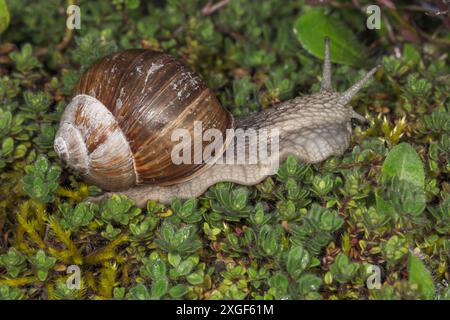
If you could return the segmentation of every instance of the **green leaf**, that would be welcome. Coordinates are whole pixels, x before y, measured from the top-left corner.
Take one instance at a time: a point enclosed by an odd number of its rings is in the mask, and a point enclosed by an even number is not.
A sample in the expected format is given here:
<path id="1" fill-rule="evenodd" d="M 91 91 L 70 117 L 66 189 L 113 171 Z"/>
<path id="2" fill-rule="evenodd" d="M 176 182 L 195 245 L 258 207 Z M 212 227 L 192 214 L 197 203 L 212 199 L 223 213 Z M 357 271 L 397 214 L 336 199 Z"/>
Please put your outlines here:
<path id="1" fill-rule="evenodd" d="M 415 149 L 409 143 L 401 143 L 393 148 L 386 157 L 382 167 L 382 175 L 384 179 L 391 179 L 395 177 L 401 180 L 405 180 L 413 185 L 422 189 L 424 188 L 424 177 L 425 177 L 423 165 L 421 160 Z"/>
<path id="2" fill-rule="evenodd" d="M 6 2 L 6 0 L 0 0 L 0 34 L 4 32 L 7 28 L 9 24 L 10 20 L 10 16 L 8 8 Z"/>
<path id="3" fill-rule="evenodd" d="M 396 216 L 396 212 L 395 210 L 390 203 L 384 200 L 383 198 L 376 194 L 375 197 L 376 207 L 377 211 L 381 213 L 382 214 L 387 215 L 390 217 L 394 217 Z"/>
<path id="4" fill-rule="evenodd" d="M 204 282 L 204 278 L 203 274 L 199 271 L 196 272 L 191 274 L 186 277 L 186 278 L 189 283 L 193 285 L 197 285 L 202 283 Z"/>
<path id="5" fill-rule="evenodd" d="M 408 243 L 407 239 L 398 235 L 394 235 L 385 243 L 384 243 L 382 247 L 383 251 L 383 255 L 388 263 L 394 263 L 398 261 L 408 253 Z"/>
<path id="6" fill-rule="evenodd" d="M 421 56 L 419 51 L 412 45 L 408 43 L 405 43 L 403 50 L 403 59 L 407 65 L 408 64 L 414 66 L 419 64 L 421 60 Z"/>
<path id="7" fill-rule="evenodd" d="M 190 260 L 186 260 L 182 262 L 177 266 L 176 271 L 178 276 L 183 276 L 189 274 L 192 270 L 194 266 L 194 263 Z"/>
<path id="8" fill-rule="evenodd" d="M 175 233 L 174 229 L 172 225 L 168 223 L 164 223 L 161 228 L 161 232 L 162 238 L 166 241 L 171 241 L 174 237 Z"/>
<path id="9" fill-rule="evenodd" d="M 322 279 L 313 274 L 303 274 L 298 281 L 298 289 L 300 293 L 304 295 L 312 291 L 317 291 L 322 284 Z"/>
<path id="10" fill-rule="evenodd" d="M 181 261 L 181 256 L 179 254 L 173 253 L 169 253 L 168 256 L 168 260 L 169 264 L 173 266 L 173 267 L 177 267 Z"/>
<path id="11" fill-rule="evenodd" d="M 134 300 L 150 300 L 150 295 L 145 285 L 141 284 L 139 284 L 134 287 L 130 289 L 129 295 L 129 299 Z"/>
<path id="12" fill-rule="evenodd" d="M 2 146 L 1 152 L 4 157 L 6 157 L 10 155 L 14 149 L 14 142 L 13 138 L 9 137 L 3 141 Z"/>
<path id="13" fill-rule="evenodd" d="M 24 296 L 19 288 L 12 288 L 6 285 L 0 285 L 0 300 L 17 300 L 22 298 Z"/>
<path id="14" fill-rule="evenodd" d="M 261 229 L 258 236 L 258 244 L 263 253 L 267 256 L 272 256 L 279 252 L 280 246 L 280 240 L 281 236 L 280 229 L 275 227 L 272 228 L 268 225 L 264 225 Z"/>
<path id="15" fill-rule="evenodd" d="M 282 296 L 286 294 L 288 289 L 289 283 L 289 281 L 287 277 L 283 274 L 279 272 L 275 274 L 269 279 L 269 284 L 271 288 L 275 288 L 279 296 Z"/>
<path id="16" fill-rule="evenodd" d="M 36 170 L 40 172 L 46 172 L 48 168 L 48 162 L 46 158 L 45 157 L 41 157 L 37 159 L 35 163 Z"/>
<path id="17" fill-rule="evenodd" d="M 125 3 L 127 8 L 131 10 L 137 9 L 138 8 L 140 4 L 140 0 L 126 0 Z"/>
<path id="18" fill-rule="evenodd" d="M 123 299 L 125 295 L 125 288 L 121 287 L 115 287 L 113 291 L 113 295 L 114 299 Z"/>
<path id="19" fill-rule="evenodd" d="M 301 275 L 301 274 L 308 266 L 310 262 L 310 256 L 309 254 L 303 247 L 299 246 L 294 246 L 289 252 L 287 262 L 287 270 L 292 277 L 297 278 Z"/>
<path id="20" fill-rule="evenodd" d="M 159 260 L 154 261 L 152 265 L 151 274 L 153 279 L 158 279 L 156 278 L 164 277 L 166 273 L 166 268 L 165 264 L 162 260 L 158 259 Z"/>
<path id="21" fill-rule="evenodd" d="M 432 276 L 428 269 L 425 266 L 421 260 L 411 253 L 408 260 L 408 266 L 409 282 L 418 286 L 419 291 L 422 299 L 431 300 L 435 298 L 435 289 Z"/>
<path id="22" fill-rule="evenodd" d="M 359 268 L 359 264 L 351 262 L 349 258 L 345 254 L 341 253 L 336 257 L 334 262 L 330 267 L 330 271 L 332 276 L 340 283 L 345 283 L 349 281 L 355 277 L 357 272 Z"/>
<path id="23" fill-rule="evenodd" d="M 186 286 L 182 284 L 177 284 L 179 285 L 176 285 L 169 290 L 169 293 L 172 298 L 180 298 L 185 295 L 188 291 L 187 287 Z"/>
<path id="24" fill-rule="evenodd" d="M 40 281 L 45 281 L 47 277 L 48 273 L 48 270 L 38 270 L 37 272 L 37 276 Z"/>
<path id="25" fill-rule="evenodd" d="M 154 299 L 158 299 L 162 297 L 168 290 L 169 282 L 168 284 L 168 279 L 165 277 L 155 280 L 152 285 L 151 296 Z"/>
<path id="26" fill-rule="evenodd" d="M 305 12 L 299 16 L 294 25 L 294 31 L 297 35 L 299 40 L 304 48 L 313 55 L 322 59 L 324 58 L 324 40 L 327 35 L 330 39 L 330 43 L 331 61 L 334 62 L 359 67 L 364 66 L 366 58 L 364 47 L 358 43 L 354 35 L 353 31 L 348 28 L 337 19 L 331 16 L 327 16 L 322 9 L 313 9 Z"/>
<path id="27" fill-rule="evenodd" d="M 11 112 L 7 111 L 8 112 L 0 112 L 0 134 L 3 135 L 7 133 L 10 130 L 13 117 Z"/>

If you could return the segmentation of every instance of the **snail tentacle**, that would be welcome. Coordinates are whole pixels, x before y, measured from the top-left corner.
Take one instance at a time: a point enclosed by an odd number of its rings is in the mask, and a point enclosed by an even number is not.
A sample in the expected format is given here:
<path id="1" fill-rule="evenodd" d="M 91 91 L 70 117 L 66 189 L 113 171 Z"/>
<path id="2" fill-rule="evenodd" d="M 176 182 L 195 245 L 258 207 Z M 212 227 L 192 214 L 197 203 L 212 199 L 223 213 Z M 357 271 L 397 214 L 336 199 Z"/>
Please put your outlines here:
<path id="1" fill-rule="evenodd" d="M 331 77 L 331 67 L 330 54 L 329 41 L 329 37 L 325 37 L 325 50 L 323 68 L 321 87 L 320 92 L 327 91 L 331 91 L 333 90 L 332 86 Z"/>
<path id="2" fill-rule="evenodd" d="M 357 82 L 351 87 L 341 94 L 341 96 L 338 102 L 343 105 L 345 105 L 349 103 L 355 94 L 359 92 L 359 91 L 365 84 L 369 82 L 369 81 L 375 73 L 380 67 L 381 66 L 377 66 L 373 68 L 364 76 L 364 77 Z"/>

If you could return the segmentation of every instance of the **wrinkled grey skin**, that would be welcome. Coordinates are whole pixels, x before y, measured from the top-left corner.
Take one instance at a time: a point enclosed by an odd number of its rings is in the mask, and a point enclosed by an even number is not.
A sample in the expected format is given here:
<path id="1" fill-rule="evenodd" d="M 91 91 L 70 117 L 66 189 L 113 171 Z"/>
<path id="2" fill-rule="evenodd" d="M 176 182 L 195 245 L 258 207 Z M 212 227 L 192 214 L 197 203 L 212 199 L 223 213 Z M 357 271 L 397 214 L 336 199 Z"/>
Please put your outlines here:
<path id="1" fill-rule="evenodd" d="M 269 175 L 276 172 L 276 166 L 284 161 L 288 155 L 293 155 L 306 163 L 316 163 L 324 160 L 331 156 L 338 156 L 343 154 L 349 145 L 351 134 L 351 119 L 366 121 L 363 117 L 356 113 L 348 104 L 351 99 L 372 76 L 376 72 L 377 67 L 373 69 L 363 78 L 344 93 L 333 92 L 331 84 L 330 60 L 328 38 L 325 42 L 325 56 L 321 89 L 319 93 L 297 98 L 281 103 L 274 107 L 255 114 L 237 120 L 237 128 L 248 129 L 248 128 L 259 129 L 266 128 L 270 130 L 275 128 L 279 130 L 279 154 L 270 155 L 268 162 L 252 164 L 248 163 L 240 164 L 214 164 L 208 169 L 187 182 L 165 187 L 148 185 L 135 187 L 119 193 L 127 196 L 136 201 L 137 206 L 144 207 L 149 199 L 168 204 L 174 198 L 185 198 L 197 197 L 204 193 L 210 186 L 223 181 L 234 182 L 243 185 L 253 185 L 260 182 Z M 92 200 L 97 201 L 114 193 L 107 193 Z M 248 152 L 248 148 L 244 149 Z"/>

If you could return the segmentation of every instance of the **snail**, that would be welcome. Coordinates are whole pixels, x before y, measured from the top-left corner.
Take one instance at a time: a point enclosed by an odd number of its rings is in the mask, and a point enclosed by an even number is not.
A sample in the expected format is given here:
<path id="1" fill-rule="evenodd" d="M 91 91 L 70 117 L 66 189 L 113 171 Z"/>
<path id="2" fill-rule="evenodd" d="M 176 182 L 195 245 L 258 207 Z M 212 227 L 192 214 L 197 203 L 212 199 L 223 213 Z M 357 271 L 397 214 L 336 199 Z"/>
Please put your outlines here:
<path id="1" fill-rule="evenodd" d="M 367 121 L 348 105 L 353 96 L 366 84 L 379 67 L 374 68 L 344 93 L 335 92 L 332 87 L 329 39 L 325 37 L 325 54 L 320 92 L 309 95 L 297 97 L 257 113 L 236 119 L 219 102 L 214 94 L 194 72 L 170 55 L 146 49 L 129 49 L 112 54 L 101 59 L 86 70 L 75 87 L 72 99 L 64 111 L 54 142 L 54 148 L 59 157 L 70 167 L 81 174 L 86 180 L 110 192 L 99 198 L 107 197 L 114 193 L 126 194 L 142 208 L 149 199 L 168 204 L 174 197 L 183 198 L 198 197 L 214 184 L 224 181 L 245 185 L 257 184 L 274 172 L 274 166 L 286 159 L 288 155 L 294 155 L 305 163 L 318 163 L 329 157 L 342 155 L 349 145 L 352 131 L 351 120 Z M 269 152 L 268 161 L 235 163 L 225 161 L 225 156 L 231 148 L 235 154 L 236 136 L 225 134 L 233 129 L 278 130 L 278 152 Z M 218 138 L 211 143 L 213 151 L 208 158 L 200 162 L 175 164 L 170 153 L 177 144 L 172 138 L 173 130 L 182 127 L 193 133 L 195 122 L 201 122 L 203 132 L 213 128 L 226 136 L 221 142 Z M 246 148 L 246 159 L 252 158 Z M 207 145 L 205 141 L 200 141 L 201 148 Z"/>

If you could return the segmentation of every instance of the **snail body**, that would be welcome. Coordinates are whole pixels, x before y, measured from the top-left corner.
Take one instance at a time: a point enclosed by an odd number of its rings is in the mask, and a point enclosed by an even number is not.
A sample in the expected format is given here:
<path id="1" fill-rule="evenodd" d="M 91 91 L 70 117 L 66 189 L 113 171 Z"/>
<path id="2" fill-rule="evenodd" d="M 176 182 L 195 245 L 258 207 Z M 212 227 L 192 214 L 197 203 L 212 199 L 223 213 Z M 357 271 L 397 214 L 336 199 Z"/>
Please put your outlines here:
<path id="1" fill-rule="evenodd" d="M 289 155 L 293 155 L 306 163 L 317 163 L 331 156 L 343 154 L 349 145 L 352 131 L 351 119 L 366 121 L 348 105 L 351 99 L 371 77 L 378 68 L 372 69 L 359 81 L 343 93 L 333 92 L 331 84 L 329 42 L 326 38 L 323 73 L 320 93 L 299 97 L 283 102 L 271 108 L 236 120 L 219 102 L 198 76 L 169 55 L 148 50 L 125 50 L 102 59 L 87 70 L 77 84 L 72 100 L 64 112 L 55 141 L 55 150 L 68 165 L 85 176 L 87 180 L 107 190 L 118 191 L 135 200 L 137 205 L 143 207 L 149 199 L 168 204 L 174 197 L 187 198 L 200 196 L 210 186 L 223 180 L 245 185 L 254 185 L 273 173 L 277 165 Z M 245 148 L 245 163 L 226 162 L 226 155 L 236 153 L 238 136 L 227 137 L 206 162 L 176 165 L 170 159 L 170 150 L 176 142 L 172 141 L 170 132 L 176 128 L 185 127 L 193 131 L 194 121 L 202 121 L 203 129 L 215 128 L 223 133 L 230 129 L 279 130 L 279 152 L 270 152 L 266 161 L 250 162 L 249 148 Z M 111 195 L 107 192 L 103 197 Z"/>

